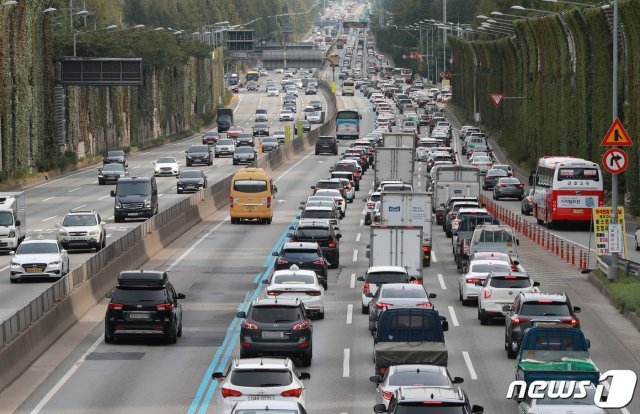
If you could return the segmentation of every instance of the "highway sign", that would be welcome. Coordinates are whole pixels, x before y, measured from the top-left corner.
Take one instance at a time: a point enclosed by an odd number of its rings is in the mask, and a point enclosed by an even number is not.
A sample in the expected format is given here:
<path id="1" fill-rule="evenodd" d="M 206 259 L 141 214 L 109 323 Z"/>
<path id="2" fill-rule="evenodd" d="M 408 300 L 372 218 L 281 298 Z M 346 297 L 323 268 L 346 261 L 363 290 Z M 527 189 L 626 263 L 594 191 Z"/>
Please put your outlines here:
<path id="1" fill-rule="evenodd" d="M 504 94 L 491 93 L 490 96 L 492 101 L 496 107 L 496 108 L 499 107 L 500 103 L 501 103 L 505 96 Z"/>
<path id="2" fill-rule="evenodd" d="M 621 149 L 617 148 L 612 148 L 605 152 L 603 156 L 603 166 L 609 173 L 614 174 L 618 174 L 623 172 L 626 170 L 628 163 L 628 157 L 626 153 Z"/>
<path id="3" fill-rule="evenodd" d="M 593 227 L 596 252 L 598 256 L 610 255 L 610 235 L 609 231 L 610 225 L 616 223 L 611 223 L 612 207 L 594 207 L 592 211 L 593 213 Z M 625 235 L 624 207 L 618 207 L 618 222 L 621 226 L 621 233 Z M 626 238 L 622 237 L 622 250 L 619 254 L 620 257 L 626 258 Z M 612 236 L 616 237 L 616 229 L 614 228 Z M 619 242 L 619 239 L 614 241 L 614 243 Z M 614 248 L 618 249 L 619 243 Z"/>
<path id="4" fill-rule="evenodd" d="M 601 146 L 633 146 L 631 139 L 618 118 L 616 118 L 601 143 Z"/>

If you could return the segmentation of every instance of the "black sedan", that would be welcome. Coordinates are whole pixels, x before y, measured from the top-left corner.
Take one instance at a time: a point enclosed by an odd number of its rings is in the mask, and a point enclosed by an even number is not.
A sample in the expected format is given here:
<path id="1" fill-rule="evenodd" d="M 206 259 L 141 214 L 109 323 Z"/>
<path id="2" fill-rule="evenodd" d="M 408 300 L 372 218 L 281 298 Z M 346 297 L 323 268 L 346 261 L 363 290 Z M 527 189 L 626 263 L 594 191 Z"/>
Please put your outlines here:
<path id="1" fill-rule="evenodd" d="M 521 213 L 525 215 L 529 215 L 532 214 L 533 210 L 533 194 L 534 190 L 533 189 L 529 189 L 525 194 L 525 195 L 521 202 Z"/>
<path id="2" fill-rule="evenodd" d="M 254 139 L 252 134 L 247 134 L 241 133 L 236 140 L 236 147 L 246 146 L 250 146 L 253 147 L 254 145 Z"/>
<path id="3" fill-rule="evenodd" d="M 276 137 L 263 137 L 262 140 L 262 151 L 264 152 L 268 152 L 276 150 L 279 148 L 279 143 Z"/>
<path id="4" fill-rule="evenodd" d="M 200 170 L 183 170 L 177 178 L 177 193 L 179 194 L 190 191 L 195 192 L 207 187 L 208 184 L 206 175 Z"/>
<path id="5" fill-rule="evenodd" d="M 483 190 L 493 190 L 497 183 L 500 178 L 509 177 L 508 172 L 502 169 L 498 169 L 490 168 L 487 172 L 484 178 L 483 185 Z"/>
<path id="6" fill-rule="evenodd" d="M 507 177 L 503 178 L 500 178 L 494 189 L 493 199 L 497 200 L 501 198 L 516 198 L 521 201 L 524 197 L 524 185 L 520 183 L 519 179 L 512 177 Z"/>
<path id="7" fill-rule="evenodd" d="M 273 255 L 277 257 L 274 270 L 289 269 L 291 265 L 296 264 L 300 269 L 316 271 L 319 282 L 327 289 L 328 262 L 324 259 L 320 246 L 316 242 L 289 242 L 284 244 L 280 252 L 274 252 Z"/>
<path id="8" fill-rule="evenodd" d="M 115 150 L 111 151 L 107 151 L 103 160 L 103 164 L 118 163 L 128 167 L 127 155 L 124 151 L 120 150 Z"/>
<path id="9" fill-rule="evenodd" d="M 254 125 L 253 130 L 253 135 L 256 136 L 268 136 L 269 134 L 269 128 L 268 124 L 264 123 L 258 123 Z"/>
<path id="10" fill-rule="evenodd" d="M 109 184 L 113 184 L 117 183 L 118 179 L 129 175 L 127 171 L 123 165 L 118 163 L 111 163 L 105 165 L 101 168 L 98 169 L 98 179 L 99 185 Z"/>
<path id="11" fill-rule="evenodd" d="M 186 166 L 189 167 L 195 164 L 203 164 L 208 166 L 212 165 L 212 156 L 210 147 L 207 145 L 192 145 L 185 151 L 186 155 Z"/>
<path id="12" fill-rule="evenodd" d="M 256 159 L 256 152 L 254 148 L 250 146 L 243 146 L 241 147 L 236 147 L 233 156 L 233 166 L 241 163 L 252 164 Z"/>

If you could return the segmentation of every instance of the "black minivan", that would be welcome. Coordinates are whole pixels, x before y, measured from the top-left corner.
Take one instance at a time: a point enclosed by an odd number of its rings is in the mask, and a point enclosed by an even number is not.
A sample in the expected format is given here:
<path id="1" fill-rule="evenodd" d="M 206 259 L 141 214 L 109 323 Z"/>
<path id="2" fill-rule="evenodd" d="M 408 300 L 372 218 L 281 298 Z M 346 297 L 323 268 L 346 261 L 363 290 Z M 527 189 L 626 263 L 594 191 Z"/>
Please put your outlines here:
<path id="1" fill-rule="evenodd" d="M 114 219 L 115 223 L 122 222 L 127 218 L 149 218 L 158 213 L 158 192 L 155 177 L 124 177 L 118 180 L 116 189 L 111 191 L 111 196 L 115 197 L 114 212 Z"/>

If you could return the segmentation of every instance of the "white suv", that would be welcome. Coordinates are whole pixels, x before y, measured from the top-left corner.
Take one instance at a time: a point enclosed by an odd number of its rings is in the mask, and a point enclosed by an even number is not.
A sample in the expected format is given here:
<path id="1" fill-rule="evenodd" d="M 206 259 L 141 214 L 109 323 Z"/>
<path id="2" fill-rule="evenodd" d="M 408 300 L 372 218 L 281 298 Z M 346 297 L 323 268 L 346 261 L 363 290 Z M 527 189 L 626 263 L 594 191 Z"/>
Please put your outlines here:
<path id="1" fill-rule="evenodd" d="M 487 325 L 489 318 L 505 316 L 506 312 L 502 310 L 504 305 L 511 305 L 520 292 L 539 292 L 538 286 L 540 286 L 539 282 L 534 282 L 527 274 L 518 272 L 508 273 L 492 273 L 489 274 L 484 282 L 478 282 L 482 287 L 478 295 L 478 315 L 481 325 Z"/>
<path id="2" fill-rule="evenodd" d="M 262 400 L 281 400 L 299 402 L 303 407 L 305 403 L 305 387 L 301 380 L 311 379 L 309 373 L 299 373 L 290 358 L 268 358 L 253 358 L 235 359 L 230 365 L 226 373 L 218 372 L 212 374 L 212 379 L 219 381 L 216 405 L 218 414 L 230 414 L 235 405 L 241 401 Z"/>
<path id="3" fill-rule="evenodd" d="M 72 210 L 67 213 L 62 221 L 55 225 L 58 229 L 57 239 L 63 249 L 68 250 L 73 248 L 84 249 L 95 249 L 97 252 L 106 246 L 106 224 L 95 210 Z"/>

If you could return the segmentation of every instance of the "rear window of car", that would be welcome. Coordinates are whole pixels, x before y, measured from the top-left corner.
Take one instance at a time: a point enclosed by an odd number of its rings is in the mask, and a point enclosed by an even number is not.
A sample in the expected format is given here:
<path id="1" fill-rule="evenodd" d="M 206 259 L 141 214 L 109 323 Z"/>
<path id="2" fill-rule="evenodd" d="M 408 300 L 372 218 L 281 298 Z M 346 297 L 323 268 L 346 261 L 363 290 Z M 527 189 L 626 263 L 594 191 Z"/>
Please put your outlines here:
<path id="1" fill-rule="evenodd" d="M 333 212 L 329 210 L 306 210 L 301 214 L 301 218 L 309 218 L 328 219 L 335 218 Z"/>
<path id="2" fill-rule="evenodd" d="M 280 275 L 274 276 L 272 282 L 275 284 L 314 284 L 315 278 L 314 276 L 305 274 L 296 274 L 294 275 Z"/>
<path id="3" fill-rule="evenodd" d="M 490 283 L 490 287 L 501 288 L 526 288 L 531 286 L 531 280 L 527 277 L 508 276 L 504 277 L 495 277 L 491 278 Z"/>
<path id="4" fill-rule="evenodd" d="M 380 297 L 389 298 L 426 298 L 427 296 L 425 289 L 408 289 L 396 287 L 392 288 L 387 288 L 382 290 Z"/>
<path id="5" fill-rule="evenodd" d="M 417 369 L 416 371 L 396 373 L 389 378 L 389 386 L 448 386 L 449 382 L 448 378 L 439 373 L 431 372 L 419 372 Z"/>
<path id="6" fill-rule="evenodd" d="M 298 307 L 290 306 L 275 305 L 273 306 L 259 306 L 253 307 L 251 314 L 251 320 L 262 323 L 283 323 L 294 322 L 300 320 L 300 312 Z"/>
<path id="7" fill-rule="evenodd" d="M 319 139 L 319 141 L 334 142 L 335 140 L 335 138 L 334 137 L 326 136 L 320 136 Z"/>
<path id="8" fill-rule="evenodd" d="M 303 238 L 330 238 L 330 233 L 329 229 L 325 228 L 298 228 L 296 231 L 296 237 Z"/>
<path id="9" fill-rule="evenodd" d="M 396 272 L 375 272 L 367 274 L 366 281 L 368 283 L 374 283 L 378 284 L 383 283 L 404 283 L 408 281 L 408 277 L 406 273 Z"/>
<path id="10" fill-rule="evenodd" d="M 292 375 L 290 371 L 286 370 L 258 369 L 253 370 L 235 370 L 231 372 L 230 379 L 231 384 L 243 387 L 277 387 L 290 385 L 292 382 Z"/>
<path id="11" fill-rule="evenodd" d="M 522 308 L 520 314 L 524 315 L 533 316 L 571 316 L 568 304 L 563 302 L 551 302 L 551 303 L 543 301 L 534 301 L 532 302 L 527 302 L 523 303 Z"/>
<path id="12" fill-rule="evenodd" d="M 474 242 L 497 243 L 513 243 L 513 237 L 511 233 L 507 231 L 503 230 L 483 230 Z"/>
<path id="13" fill-rule="evenodd" d="M 236 180 L 234 183 L 234 190 L 245 193 L 258 193 L 263 192 L 267 190 L 267 182 L 263 180 Z"/>
<path id="14" fill-rule="evenodd" d="M 134 288 L 123 288 L 122 287 L 114 289 L 112 296 L 112 302 L 161 302 L 166 300 L 166 295 L 163 288 L 148 289 Z"/>
<path id="15" fill-rule="evenodd" d="M 317 258 L 318 256 L 318 251 L 314 249 L 293 249 L 291 250 L 285 250 L 283 253 L 283 257 L 287 259 L 296 260 L 301 260 Z"/>
<path id="16" fill-rule="evenodd" d="M 318 188 L 331 189 L 338 189 L 342 187 L 342 183 L 340 182 L 319 182 L 316 187 Z"/>
<path id="17" fill-rule="evenodd" d="M 484 264 L 473 264 L 471 267 L 471 272 L 476 273 L 488 273 L 492 271 L 499 272 L 508 272 L 511 270 L 509 266 L 505 264 L 501 264 L 497 263 L 491 264 L 486 263 Z"/>

